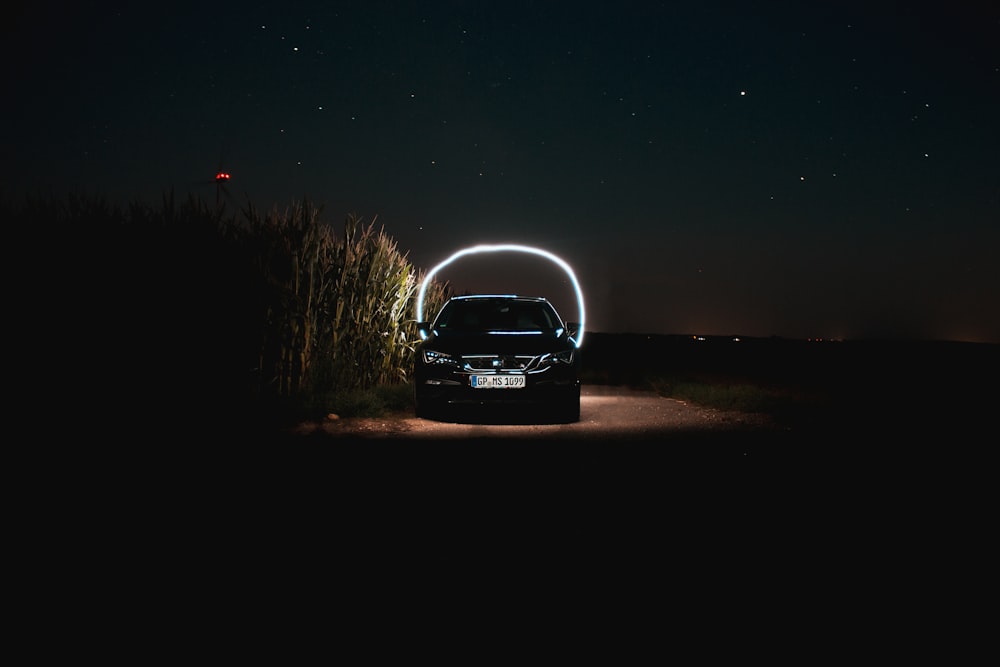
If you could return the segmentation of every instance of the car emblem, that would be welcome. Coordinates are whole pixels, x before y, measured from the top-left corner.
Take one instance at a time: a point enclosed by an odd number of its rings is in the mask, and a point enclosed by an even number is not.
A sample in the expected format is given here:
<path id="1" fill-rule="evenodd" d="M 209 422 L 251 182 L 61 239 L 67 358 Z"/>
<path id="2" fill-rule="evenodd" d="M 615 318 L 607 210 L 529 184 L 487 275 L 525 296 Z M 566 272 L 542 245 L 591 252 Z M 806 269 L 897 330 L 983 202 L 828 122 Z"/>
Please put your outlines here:
<path id="1" fill-rule="evenodd" d="M 502 360 L 498 358 L 496 358 L 492 360 L 492 367 L 495 368 L 501 368 L 502 366 Z"/>

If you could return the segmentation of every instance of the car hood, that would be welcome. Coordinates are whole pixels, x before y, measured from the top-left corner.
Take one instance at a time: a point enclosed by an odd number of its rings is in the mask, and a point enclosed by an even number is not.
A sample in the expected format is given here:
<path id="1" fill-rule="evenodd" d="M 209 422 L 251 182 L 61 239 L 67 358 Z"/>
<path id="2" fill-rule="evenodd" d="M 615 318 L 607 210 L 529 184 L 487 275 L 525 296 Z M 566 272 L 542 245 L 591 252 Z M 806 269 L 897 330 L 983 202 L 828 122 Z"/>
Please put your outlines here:
<path id="1" fill-rule="evenodd" d="M 557 335 L 553 332 L 531 333 L 512 332 L 508 333 L 475 333 L 451 332 L 434 332 L 422 343 L 421 347 L 454 354 L 480 354 L 484 353 L 495 354 L 530 354 L 535 355 L 564 350 L 574 346 L 564 333 Z"/>

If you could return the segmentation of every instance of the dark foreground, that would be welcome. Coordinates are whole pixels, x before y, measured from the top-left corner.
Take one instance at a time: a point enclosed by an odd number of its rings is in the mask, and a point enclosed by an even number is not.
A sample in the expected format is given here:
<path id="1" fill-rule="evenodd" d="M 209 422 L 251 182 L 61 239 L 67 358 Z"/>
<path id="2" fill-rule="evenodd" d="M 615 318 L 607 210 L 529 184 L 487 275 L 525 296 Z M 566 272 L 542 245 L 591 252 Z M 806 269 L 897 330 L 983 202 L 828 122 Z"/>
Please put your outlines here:
<path id="1" fill-rule="evenodd" d="M 994 505 L 993 457 L 996 446 L 998 348 L 948 344 L 803 346 L 713 349 L 660 346 L 653 350 L 616 338 L 637 354 L 617 359 L 658 357 L 692 371 L 750 376 L 818 392 L 826 401 L 795 417 L 788 429 L 675 430 L 596 439 L 474 438 L 459 441 L 286 438 L 260 415 L 235 406 L 205 423 L 181 406 L 161 406 L 121 429 L 112 414 L 60 426 L 61 450 L 44 450 L 24 505 L 51 504 L 51 515 L 81 533 L 72 546 L 93 544 L 94 525 L 128 548 L 115 550 L 115 565 L 138 549 L 166 554 L 171 566 L 184 559 L 201 567 L 206 547 L 222 548 L 227 557 L 207 573 L 254 561 L 254 575 L 239 579 L 242 591 L 281 554 L 298 563 L 304 557 L 319 558 L 336 582 L 353 577 L 360 563 L 423 582 L 429 570 L 409 568 L 423 557 L 452 573 L 460 563 L 474 572 L 462 582 L 477 581 L 520 567 L 548 577 L 586 563 L 586 571 L 572 577 L 572 590 L 587 596 L 597 578 L 638 577 L 626 589 L 643 592 L 651 581 L 692 581 L 759 582 L 768 596 L 773 581 L 791 576 L 800 595 L 815 596 L 817 580 L 832 587 L 818 598 L 833 599 L 851 582 L 862 582 L 849 601 L 868 600 L 873 572 L 880 583 L 892 572 L 907 595 L 923 595 L 927 572 L 936 572 L 942 547 L 965 559 L 987 553 L 986 509 Z M 608 371 L 625 375 L 639 368 L 608 363 Z M 944 568 L 950 584 L 964 568 Z M 594 362 L 602 351 L 599 340 L 590 350 Z M 110 434 L 93 442 L 90 431 Z M 643 559 L 655 567 L 634 570 Z"/>

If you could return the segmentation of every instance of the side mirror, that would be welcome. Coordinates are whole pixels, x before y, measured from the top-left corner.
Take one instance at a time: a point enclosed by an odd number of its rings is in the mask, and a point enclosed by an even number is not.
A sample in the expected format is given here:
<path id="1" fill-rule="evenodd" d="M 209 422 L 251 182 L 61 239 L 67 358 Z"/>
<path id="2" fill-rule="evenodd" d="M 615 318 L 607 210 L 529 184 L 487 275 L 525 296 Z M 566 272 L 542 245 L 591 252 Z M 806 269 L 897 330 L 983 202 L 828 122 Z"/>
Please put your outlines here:
<path id="1" fill-rule="evenodd" d="M 419 331 L 427 334 L 430 330 L 432 323 L 428 321 L 420 321 L 415 323 Z"/>
<path id="2" fill-rule="evenodd" d="M 565 324 L 567 329 L 568 335 L 571 337 L 575 337 L 579 332 L 580 327 L 580 323 L 578 322 L 567 321 Z"/>

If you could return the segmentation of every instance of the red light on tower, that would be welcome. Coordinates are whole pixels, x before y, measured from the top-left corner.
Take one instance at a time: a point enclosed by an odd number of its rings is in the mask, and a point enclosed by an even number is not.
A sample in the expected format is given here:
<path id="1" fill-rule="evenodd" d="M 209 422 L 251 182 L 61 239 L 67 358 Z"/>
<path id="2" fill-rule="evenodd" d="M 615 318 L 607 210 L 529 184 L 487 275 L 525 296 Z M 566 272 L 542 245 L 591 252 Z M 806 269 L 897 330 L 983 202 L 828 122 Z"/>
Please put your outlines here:
<path id="1" fill-rule="evenodd" d="M 215 181 L 218 183 L 230 180 L 230 173 L 219 171 L 215 176 Z"/>

